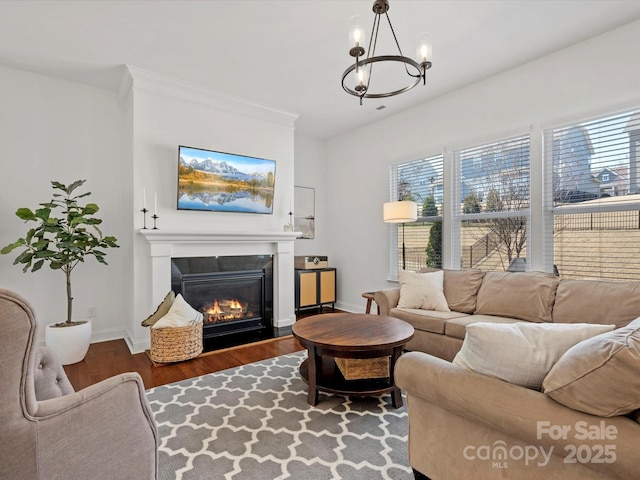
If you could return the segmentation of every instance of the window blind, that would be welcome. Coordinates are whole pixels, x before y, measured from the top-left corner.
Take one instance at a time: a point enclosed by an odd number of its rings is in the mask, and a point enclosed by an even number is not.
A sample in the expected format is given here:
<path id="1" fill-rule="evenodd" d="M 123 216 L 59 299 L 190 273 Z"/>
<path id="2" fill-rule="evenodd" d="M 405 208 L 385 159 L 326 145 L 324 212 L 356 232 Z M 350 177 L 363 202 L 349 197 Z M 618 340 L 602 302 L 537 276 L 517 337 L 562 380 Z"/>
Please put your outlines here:
<path id="1" fill-rule="evenodd" d="M 480 145 L 453 152 L 454 164 L 454 182 L 456 211 L 454 213 L 454 237 L 458 241 L 460 267 L 487 270 L 507 270 L 518 262 L 517 258 L 526 259 L 527 233 L 529 229 L 530 186 L 530 136 L 527 134 Z"/>
<path id="2" fill-rule="evenodd" d="M 640 280 L 640 195 L 638 163 L 640 152 L 640 110 L 632 110 L 583 120 L 544 131 L 545 179 L 545 210 L 549 212 L 549 224 L 545 236 L 545 248 L 561 276 L 567 278 L 589 278 L 619 280 Z"/>
<path id="3" fill-rule="evenodd" d="M 407 270 L 417 271 L 427 266 L 441 267 L 442 221 L 442 211 L 444 191 L 443 176 L 444 156 L 440 154 L 426 158 L 390 166 L 390 201 L 405 200 L 415 201 L 418 205 L 418 221 L 401 225 L 403 224 L 390 224 L 390 255 L 389 274 L 390 278 L 397 278 L 397 269 L 402 267 L 402 244 L 404 235 L 406 266 Z"/>

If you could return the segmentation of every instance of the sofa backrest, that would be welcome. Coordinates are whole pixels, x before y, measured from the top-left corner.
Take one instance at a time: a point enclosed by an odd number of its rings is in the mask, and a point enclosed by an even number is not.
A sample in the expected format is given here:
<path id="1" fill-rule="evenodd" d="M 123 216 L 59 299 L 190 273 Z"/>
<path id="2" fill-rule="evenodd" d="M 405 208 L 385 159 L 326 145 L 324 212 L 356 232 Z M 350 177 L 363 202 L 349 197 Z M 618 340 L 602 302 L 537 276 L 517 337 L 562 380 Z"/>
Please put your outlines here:
<path id="1" fill-rule="evenodd" d="M 552 274 L 537 272 L 516 273 L 506 272 L 487 272 L 484 277 L 477 296 L 477 304 L 475 314 L 495 315 L 535 322 L 551 322 L 554 302 L 559 281 L 558 277 Z"/>
<path id="2" fill-rule="evenodd" d="M 477 295 L 483 280 L 485 273 L 484 271 L 471 269 L 467 270 L 449 270 L 445 269 L 443 286 L 444 294 L 448 304 L 449 308 L 453 311 L 464 313 L 472 313 L 476 310 Z"/>
<path id="3" fill-rule="evenodd" d="M 552 314 L 553 323 L 590 323 L 613 324 L 618 328 L 627 324 L 640 316 L 640 282 L 612 282 L 596 280 L 573 280 L 565 279 L 560 281 L 557 289 L 556 298 Z"/>

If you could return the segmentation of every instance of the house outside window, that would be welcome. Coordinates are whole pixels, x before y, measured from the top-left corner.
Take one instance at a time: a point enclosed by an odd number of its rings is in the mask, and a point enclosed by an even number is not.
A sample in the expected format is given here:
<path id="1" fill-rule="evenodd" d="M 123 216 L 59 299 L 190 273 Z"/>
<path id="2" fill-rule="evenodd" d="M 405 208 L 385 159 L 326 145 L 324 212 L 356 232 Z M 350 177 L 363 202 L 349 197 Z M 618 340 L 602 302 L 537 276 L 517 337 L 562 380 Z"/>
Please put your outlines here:
<path id="1" fill-rule="evenodd" d="M 640 152 L 637 147 L 640 139 L 640 109 L 587 119 L 544 130 L 545 182 L 545 208 L 549 224 L 545 226 L 545 265 L 554 264 L 563 278 L 626 280 L 640 280 L 640 197 L 638 164 Z"/>

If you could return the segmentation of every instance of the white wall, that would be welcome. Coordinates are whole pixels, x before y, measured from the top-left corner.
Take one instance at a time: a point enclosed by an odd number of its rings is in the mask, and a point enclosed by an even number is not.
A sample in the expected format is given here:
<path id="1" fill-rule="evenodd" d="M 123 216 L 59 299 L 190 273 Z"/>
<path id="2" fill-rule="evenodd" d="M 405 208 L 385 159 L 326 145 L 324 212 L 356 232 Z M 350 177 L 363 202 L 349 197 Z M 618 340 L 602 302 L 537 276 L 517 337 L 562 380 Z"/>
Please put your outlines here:
<path id="1" fill-rule="evenodd" d="M 542 128 L 581 115 L 626 104 L 640 105 L 639 83 L 640 73 L 640 22 L 636 22 L 601 36 L 495 76 L 364 128 L 343 135 L 329 141 L 326 147 L 327 171 L 331 172 L 327 202 L 328 213 L 331 218 L 328 253 L 341 272 L 338 296 L 340 308 L 363 311 L 362 292 L 392 286 L 386 280 L 388 272 L 389 226 L 382 222 L 382 205 L 389 197 L 388 165 L 413 160 L 455 148 L 472 145 L 477 141 L 495 139 L 516 132 L 531 132 L 533 141 L 541 138 Z M 532 174 L 541 174 L 540 148 L 532 161 Z M 541 210 L 539 205 L 533 207 L 532 216 L 538 218 Z"/>
<path id="2" fill-rule="evenodd" d="M 94 193 L 89 199 L 99 205 L 103 233 L 117 236 L 121 248 L 108 251 L 107 258 L 108 266 L 104 266 L 91 259 L 78 266 L 72 274 L 74 304 L 73 319 L 88 318 L 88 307 L 95 306 L 97 315 L 93 319 L 94 341 L 122 337 L 127 310 L 127 298 L 122 279 L 129 275 L 131 252 L 130 228 L 127 222 L 131 193 L 131 174 L 124 162 L 122 135 L 124 115 L 115 93 L 61 80 L 0 66 L 0 143 L 2 150 L 0 181 L 0 246 L 4 246 L 25 235 L 29 227 L 14 215 L 18 207 L 38 208 L 38 204 L 52 199 L 51 180 L 68 184 L 77 179 L 86 179 L 85 190 Z M 25 297 L 35 309 L 38 327 L 66 319 L 66 298 L 64 273 L 46 268 L 34 273 L 22 273 L 22 267 L 11 265 L 17 254 L 0 255 L 0 287 L 16 291 Z M 43 339 L 43 329 L 37 328 L 37 339 Z"/>
<path id="3" fill-rule="evenodd" d="M 134 143 L 133 148 L 135 208 L 142 209 L 142 189 L 146 187 L 148 208 L 153 209 L 153 195 L 158 195 L 158 227 L 168 229 L 247 231 L 282 231 L 293 196 L 294 115 L 279 112 L 255 106 L 251 114 L 245 113 L 241 98 L 230 102 L 215 93 L 190 84 L 130 67 L 133 78 L 133 99 Z M 276 160 L 276 179 L 273 215 L 232 213 L 226 214 L 195 211 L 176 211 L 178 145 L 182 145 L 237 154 Z M 142 218 L 140 214 L 135 226 L 142 227 Z M 258 112 L 273 118 L 260 118 Z"/>
<path id="4" fill-rule="evenodd" d="M 295 133 L 295 168 L 294 181 L 296 186 L 313 188 L 315 192 L 315 234 L 313 239 L 296 239 L 295 244 L 295 255 L 301 256 L 314 255 L 328 255 L 327 250 L 330 239 L 331 221 L 327 211 L 327 197 L 331 184 L 331 177 L 327 170 L 326 165 L 325 142 L 299 133 Z M 333 259 L 329 258 L 330 266 L 334 266 Z"/>

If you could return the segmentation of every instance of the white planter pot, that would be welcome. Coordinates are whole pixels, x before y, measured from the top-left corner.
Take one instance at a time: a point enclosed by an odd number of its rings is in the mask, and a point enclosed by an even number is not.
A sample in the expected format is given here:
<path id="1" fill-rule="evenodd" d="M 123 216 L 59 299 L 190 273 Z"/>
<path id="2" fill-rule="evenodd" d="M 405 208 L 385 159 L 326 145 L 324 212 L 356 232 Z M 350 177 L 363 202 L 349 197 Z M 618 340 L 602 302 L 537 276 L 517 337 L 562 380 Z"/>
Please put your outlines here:
<path id="1" fill-rule="evenodd" d="M 45 335 L 46 346 L 55 352 L 63 365 L 67 365 L 79 362 L 83 360 L 88 350 L 90 344 L 92 329 L 90 320 L 84 323 L 67 327 L 55 327 L 51 324 L 46 326 Z"/>

